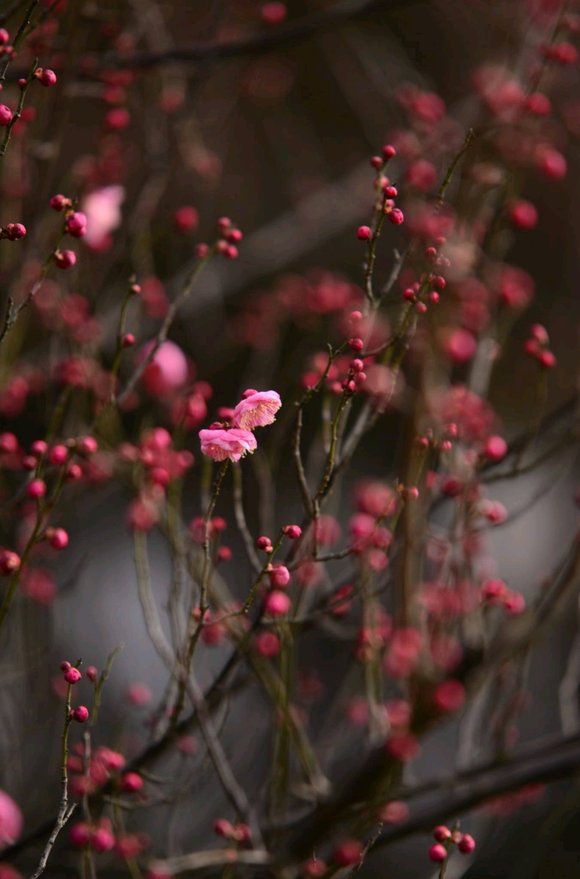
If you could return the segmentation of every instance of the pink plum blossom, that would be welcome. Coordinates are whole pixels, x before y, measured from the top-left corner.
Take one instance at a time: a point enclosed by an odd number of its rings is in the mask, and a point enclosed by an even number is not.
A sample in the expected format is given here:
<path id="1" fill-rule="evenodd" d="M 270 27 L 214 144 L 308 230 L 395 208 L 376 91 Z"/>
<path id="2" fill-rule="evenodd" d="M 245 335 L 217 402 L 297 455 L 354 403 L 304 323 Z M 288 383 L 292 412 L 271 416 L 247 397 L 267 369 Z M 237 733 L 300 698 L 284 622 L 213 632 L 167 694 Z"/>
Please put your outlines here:
<path id="1" fill-rule="evenodd" d="M 244 394 L 242 399 L 234 409 L 233 420 L 234 426 L 246 430 L 252 430 L 257 427 L 262 427 L 272 424 L 275 419 L 275 415 L 281 406 L 281 400 L 279 394 L 272 390 L 260 392 L 248 389 Z"/>
<path id="2" fill-rule="evenodd" d="M 215 461 L 222 461 L 226 459 L 237 462 L 248 452 L 253 453 L 257 447 L 257 442 L 253 434 L 249 430 L 233 428 L 229 430 L 221 429 L 206 429 L 199 432 L 202 453 L 207 455 Z"/>
<path id="3" fill-rule="evenodd" d="M 110 233 L 120 226 L 122 218 L 121 207 L 125 197 L 125 190 L 123 186 L 117 185 L 110 185 L 94 191 L 85 196 L 82 203 L 82 209 L 87 219 L 86 233 L 84 237 L 85 243 L 95 250 L 105 250 L 110 244 Z"/>
<path id="4" fill-rule="evenodd" d="M 164 341 L 155 353 L 152 360 L 147 366 L 143 374 L 143 383 L 147 391 L 154 396 L 161 396 L 181 388 L 186 384 L 189 376 L 189 371 L 187 359 L 180 347 L 170 341 Z M 152 349 L 154 342 L 149 342 L 142 349 L 141 356 L 146 359 Z"/>
<path id="5" fill-rule="evenodd" d="M 6 793 L 0 790 L 0 850 L 15 842 L 21 833 L 23 821 L 22 815 L 20 809 L 14 800 Z"/>

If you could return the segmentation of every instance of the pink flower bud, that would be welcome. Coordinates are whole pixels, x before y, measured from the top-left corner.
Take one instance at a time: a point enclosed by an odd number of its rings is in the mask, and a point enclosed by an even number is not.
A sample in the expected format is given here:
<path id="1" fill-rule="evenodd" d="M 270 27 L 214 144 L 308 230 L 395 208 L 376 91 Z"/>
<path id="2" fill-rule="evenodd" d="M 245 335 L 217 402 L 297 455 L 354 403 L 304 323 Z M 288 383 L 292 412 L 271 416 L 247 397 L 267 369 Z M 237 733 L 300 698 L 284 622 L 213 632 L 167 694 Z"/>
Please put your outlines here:
<path id="1" fill-rule="evenodd" d="M 8 794 L 0 789 L 0 850 L 14 843 L 20 835 L 22 829 L 23 821 L 22 814 L 18 805 Z"/>
<path id="2" fill-rule="evenodd" d="M 538 360 L 540 364 L 544 369 L 552 369 L 556 364 L 556 358 L 554 354 L 550 350 L 546 350 L 539 353 Z"/>
<path id="3" fill-rule="evenodd" d="M 76 481 L 82 478 L 83 472 L 81 466 L 75 463 L 72 463 L 67 467 L 65 475 L 67 480 L 72 481 Z"/>
<path id="4" fill-rule="evenodd" d="M 546 147 L 538 151 L 536 162 L 539 170 L 547 179 L 558 180 L 566 176 L 567 170 L 567 165 L 566 158 L 556 149 Z"/>
<path id="5" fill-rule="evenodd" d="M 538 221 L 538 213 L 536 208 L 531 202 L 520 199 L 512 202 L 508 209 L 508 216 L 512 224 L 517 228 L 524 230 L 529 230 L 535 227 Z"/>
<path id="6" fill-rule="evenodd" d="M 529 95 L 525 104 L 526 110 L 534 115 L 541 116 L 546 116 L 550 114 L 551 110 L 551 102 L 547 96 L 538 92 L 536 92 Z"/>
<path id="7" fill-rule="evenodd" d="M 67 548 L 69 541 L 69 536 L 65 529 L 61 528 L 52 528 L 46 530 L 46 535 L 49 545 L 56 550 L 61 550 Z"/>
<path id="8" fill-rule="evenodd" d="M 266 536 L 259 536 L 256 541 L 256 545 L 258 549 L 266 551 L 271 547 L 271 539 Z"/>
<path id="9" fill-rule="evenodd" d="M 284 588 L 290 583 L 290 573 L 287 567 L 281 564 L 279 565 L 275 565 L 269 573 L 270 583 L 273 588 Z"/>
<path id="10" fill-rule="evenodd" d="M 383 823 L 394 825 L 401 823 L 407 820 L 409 816 L 409 807 L 403 800 L 392 800 L 384 805 L 380 811 L 379 818 Z"/>
<path id="11" fill-rule="evenodd" d="M 437 843 L 430 847 L 428 854 L 430 859 L 435 862 L 441 862 L 446 860 L 447 856 L 447 851 L 443 845 Z"/>
<path id="12" fill-rule="evenodd" d="M 503 598 L 503 604 L 506 611 L 511 615 L 518 615 L 524 612 L 525 608 L 525 600 L 521 593 L 515 592 L 510 592 Z"/>
<path id="13" fill-rule="evenodd" d="M 94 455 L 98 450 L 98 441 L 94 437 L 89 435 L 78 439 L 76 444 L 76 448 L 79 453 L 86 456 Z"/>
<path id="14" fill-rule="evenodd" d="M 69 840 L 72 846 L 76 848 L 82 848 L 88 845 L 91 839 L 92 831 L 89 825 L 85 822 L 80 822 L 71 826 L 69 833 Z"/>
<path id="15" fill-rule="evenodd" d="M 333 854 L 333 860 L 341 867 L 346 867 L 351 866 L 360 862 L 363 852 L 363 845 L 357 840 L 345 840 L 336 848 Z"/>
<path id="16" fill-rule="evenodd" d="M 54 210 L 59 212 L 63 210 L 71 205 L 71 200 L 62 194 L 56 194 L 49 200 L 50 207 Z"/>
<path id="17" fill-rule="evenodd" d="M 80 723 L 85 723 L 89 716 L 89 709 L 85 706 L 81 705 L 72 710 L 72 718 L 76 721 Z"/>
<path id="18" fill-rule="evenodd" d="M 68 448 L 62 444 L 58 444 L 50 449 L 48 453 L 48 459 L 51 464 L 57 466 L 64 464 L 67 461 L 69 453 Z"/>
<path id="19" fill-rule="evenodd" d="M 45 69 L 40 68 L 36 70 L 35 75 L 39 81 L 45 88 L 49 88 L 54 85 L 56 85 L 56 73 L 48 67 L 43 68 Z"/>
<path id="20" fill-rule="evenodd" d="M 130 115 L 127 109 L 123 107 L 115 107 L 108 111 L 105 116 L 104 123 L 106 128 L 112 131 L 119 131 L 125 129 L 129 126 L 131 119 Z"/>
<path id="21" fill-rule="evenodd" d="M 9 240 L 14 241 L 21 239 L 26 236 L 27 232 L 26 227 L 21 223 L 8 223 L 4 230 L 6 236 Z"/>
<path id="22" fill-rule="evenodd" d="M 271 0 L 263 4 L 261 8 L 261 15 L 262 21 L 266 24 L 273 26 L 280 24 L 287 18 L 287 9 L 286 4 L 277 0 Z"/>
<path id="23" fill-rule="evenodd" d="M 507 453 L 508 447 L 506 442 L 501 436 L 490 436 L 486 441 L 484 448 L 484 455 L 491 461 L 497 462 L 503 459 Z"/>
<path id="24" fill-rule="evenodd" d="M 255 643 L 256 650 L 258 654 L 266 658 L 274 658 L 279 654 L 281 645 L 278 636 L 273 632 L 269 631 L 265 631 L 260 633 L 256 636 Z"/>
<path id="25" fill-rule="evenodd" d="M 361 225 L 363 226 L 358 227 L 356 235 L 359 240 L 369 240 L 372 236 L 372 231 L 370 227 L 366 225 Z"/>
<path id="26" fill-rule="evenodd" d="M 407 762 L 414 758 L 419 753 L 419 744 L 415 736 L 410 733 L 398 733 L 390 736 L 386 744 L 386 750 L 391 757 L 402 762 Z"/>
<path id="27" fill-rule="evenodd" d="M 447 712 L 457 711 L 463 704 L 465 700 L 465 688 L 461 682 L 456 680 L 449 680 L 438 684 L 434 691 L 433 698 L 435 705 L 440 711 Z"/>
<path id="28" fill-rule="evenodd" d="M 503 599 L 507 592 L 507 587 L 505 581 L 498 579 L 491 579 L 486 581 L 482 586 L 481 595 L 482 593 L 482 599 L 490 604 L 496 604 Z"/>
<path id="29" fill-rule="evenodd" d="M 305 862 L 302 866 L 302 872 L 309 879 L 321 879 L 326 873 L 328 869 L 326 862 L 317 857 L 318 858 L 313 858 Z"/>
<path id="30" fill-rule="evenodd" d="M 9 124 L 13 118 L 13 114 L 11 110 L 8 106 L 4 104 L 0 104 L 0 126 L 5 126 Z"/>
<path id="31" fill-rule="evenodd" d="M 63 270 L 73 267 L 76 263 L 77 259 L 76 254 L 70 250 L 56 250 L 53 255 L 53 258 L 57 267 Z"/>
<path id="32" fill-rule="evenodd" d="M 91 665 L 86 668 L 85 674 L 88 680 L 93 683 L 97 681 L 98 675 L 98 671 L 96 667 Z"/>
<path id="33" fill-rule="evenodd" d="M 299 539 L 302 533 L 302 529 L 297 525 L 286 525 L 282 530 L 286 536 L 290 539 Z"/>
<path id="34" fill-rule="evenodd" d="M 12 454 L 18 451 L 19 445 L 17 437 L 12 433 L 7 432 L 0 434 L 0 453 Z"/>
<path id="35" fill-rule="evenodd" d="M 175 211 L 174 218 L 174 224 L 177 230 L 182 233 L 186 233 L 194 231 L 197 229 L 199 222 L 199 213 L 193 206 L 183 206 Z"/>
<path id="36" fill-rule="evenodd" d="M 227 839 L 233 836 L 234 829 L 232 824 L 226 819 L 222 818 L 218 818 L 214 820 L 213 827 L 214 833 L 219 836 Z"/>
<path id="37" fill-rule="evenodd" d="M 75 684 L 82 679 L 82 674 L 79 669 L 72 667 L 65 671 L 64 676 L 65 681 L 70 684 Z"/>
<path id="38" fill-rule="evenodd" d="M 288 595 L 281 591 L 271 591 L 266 597 L 264 604 L 265 613 L 273 617 L 281 617 L 286 615 L 289 611 L 291 607 L 291 601 Z"/>
<path id="39" fill-rule="evenodd" d="M 92 848 L 99 853 L 110 851 L 114 848 L 115 842 L 115 838 L 111 830 L 107 827 L 102 826 L 93 832 L 90 842 Z"/>
<path id="40" fill-rule="evenodd" d="M 45 496 L 46 492 L 46 485 L 44 481 L 40 479 L 33 479 L 26 487 L 26 493 L 29 498 L 37 500 Z"/>
<path id="41" fill-rule="evenodd" d="M 439 825 L 434 828 L 433 832 L 433 836 L 437 842 L 444 842 L 451 838 L 451 832 L 447 826 L 443 825 Z"/>
<path id="42" fill-rule="evenodd" d="M 469 834 L 463 834 L 460 840 L 457 845 L 460 852 L 464 854 L 471 854 L 475 850 L 476 844 L 474 838 Z"/>
<path id="43" fill-rule="evenodd" d="M 83 212 L 77 211 L 69 215 L 66 220 L 66 232 L 75 237 L 84 237 L 87 232 L 87 217 Z"/>
<path id="44" fill-rule="evenodd" d="M 127 772 L 122 776 L 120 784 L 123 791 L 132 793 L 141 790 L 144 784 L 143 778 L 137 772 Z"/>
<path id="45" fill-rule="evenodd" d="M 17 553 L 6 549 L 0 549 L 0 573 L 7 575 L 12 574 L 20 568 L 21 560 Z"/>

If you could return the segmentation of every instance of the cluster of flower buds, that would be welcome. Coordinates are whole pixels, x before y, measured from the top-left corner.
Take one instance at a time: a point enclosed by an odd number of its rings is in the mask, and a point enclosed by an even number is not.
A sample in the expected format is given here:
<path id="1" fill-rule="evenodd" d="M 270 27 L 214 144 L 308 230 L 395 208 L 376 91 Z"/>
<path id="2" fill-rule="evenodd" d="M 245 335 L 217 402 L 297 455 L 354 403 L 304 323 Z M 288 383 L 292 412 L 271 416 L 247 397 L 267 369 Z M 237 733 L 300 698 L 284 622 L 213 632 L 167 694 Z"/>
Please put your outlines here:
<path id="1" fill-rule="evenodd" d="M 82 674 L 78 668 L 66 660 L 60 663 L 60 668 L 63 673 L 64 679 L 67 684 L 71 686 L 79 682 L 82 678 Z M 79 705 L 71 710 L 70 719 L 80 723 L 85 723 L 89 717 L 89 711 L 87 707 L 83 705 Z"/>
<path id="2" fill-rule="evenodd" d="M 125 860 L 133 860 L 149 846 L 150 841 L 147 835 L 139 833 L 126 833 L 115 836 L 110 818 L 102 817 L 97 822 L 90 824 L 86 822 L 78 822 L 72 825 L 69 832 L 69 840 L 73 847 L 83 849 L 89 848 L 98 853 L 114 852 L 121 858 Z"/>
<path id="3" fill-rule="evenodd" d="M 537 360 L 541 367 L 545 369 L 552 369 L 556 364 L 556 357 L 549 348 L 549 336 L 545 327 L 540 324 L 534 324 L 530 330 L 530 338 L 525 342 L 524 347 L 525 353 L 531 357 Z"/>
<path id="4" fill-rule="evenodd" d="M 83 212 L 74 210 L 73 200 L 59 193 L 52 197 L 49 203 L 51 208 L 56 211 L 64 213 L 64 232 L 74 237 L 84 237 L 87 232 L 87 217 Z"/>
<path id="5" fill-rule="evenodd" d="M 404 215 L 401 209 L 396 207 L 395 200 L 398 195 L 397 187 L 393 185 L 387 176 L 382 173 L 385 166 L 396 154 L 395 148 L 388 143 L 382 150 L 382 154 L 371 157 L 371 166 L 379 172 L 376 184 L 382 194 L 380 208 L 388 220 L 395 225 L 401 225 L 404 221 Z M 362 225 L 357 228 L 356 237 L 362 241 L 373 241 L 378 233 L 367 225 Z"/>
<path id="6" fill-rule="evenodd" d="M 525 610 L 525 600 L 522 594 L 509 589 L 505 581 L 498 578 L 490 578 L 483 583 L 481 587 L 481 599 L 483 604 L 490 607 L 497 606 L 503 607 L 506 612 L 511 615 L 517 615 L 521 613 Z"/>
<path id="7" fill-rule="evenodd" d="M 265 598 L 264 603 L 264 609 L 266 614 L 271 617 L 276 618 L 285 616 L 291 610 L 291 599 L 284 590 L 288 588 L 291 578 L 289 569 L 284 564 L 278 564 L 274 565 L 270 564 L 267 568 L 267 572 L 269 579 L 270 589 Z"/>
<path id="8" fill-rule="evenodd" d="M 429 305 L 439 305 L 441 294 L 447 286 L 446 278 L 440 272 L 445 268 L 449 268 L 450 260 L 442 255 L 439 248 L 444 245 L 446 240 L 442 235 L 436 238 L 436 245 L 430 245 L 425 249 L 424 256 L 427 263 L 427 269 L 419 279 L 405 286 L 402 293 L 403 300 L 413 305 L 419 314 L 425 314 L 428 310 Z M 439 273 L 433 270 L 438 269 Z"/>
<path id="9" fill-rule="evenodd" d="M 75 210 L 71 199 L 59 193 L 52 197 L 49 203 L 51 208 L 56 211 L 64 213 L 64 223 L 63 232 L 77 238 L 83 238 L 87 233 L 87 217 L 83 212 Z M 77 258 L 76 254 L 73 250 L 57 248 L 52 255 L 56 266 L 64 270 L 72 267 L 76 264 Z"/>
<path id="10" fill-rule="evenodd" d="M 233 224 L 230 218 L 226 217 L 220 217 L 217 222 L 218 233 L 219 237 L 216 246 L 216 252 L 232 260 L 237 258 L 239 254 L 237 245 L 243 240 L 243 232 Z M 208 245 L 198 245 L 196 254 L 200 257 L 206 256 L 209 251 Z"/>
<path id="11" fill-rule="evenodd" d="M 251 831 L 248 825 L 244 823 L 233 824 L 225 818 L 219 818 L 214 821 L 213 827 L 215 834 L 238 846 L 250 845 L 251 841 Z"/>
<path id="12" fill-rule="evenodd" d="M 11 241 L 15 241 L 23 238 L 27 235 L 27 230 L 24 224 L 18 222 L 16 223 L 8 223 L 6 226 L 0 227 L 0 239 L 6 239 Z"/>
<path id="13" fill-rule="evenodd" d="M 0 57 L 4 60 L 13 56 L 15 51 L 13 46 L 10 41 L 10 34 L 3 26 L 0 30 Z"/>
<path id="14" fill-rule="evenodd" d="M 475 850 L 476 844 L 474 838 L 468 833 L 462 833 L 457 829 L 450 830 L 446 825 L 440 825 L 434 828 L 433 833 L 436 843 L 429 848 L 429 858 L 436 863 L 442 863 L 448 859 L 454 845 L 463 854 L 470 854 Z"/>

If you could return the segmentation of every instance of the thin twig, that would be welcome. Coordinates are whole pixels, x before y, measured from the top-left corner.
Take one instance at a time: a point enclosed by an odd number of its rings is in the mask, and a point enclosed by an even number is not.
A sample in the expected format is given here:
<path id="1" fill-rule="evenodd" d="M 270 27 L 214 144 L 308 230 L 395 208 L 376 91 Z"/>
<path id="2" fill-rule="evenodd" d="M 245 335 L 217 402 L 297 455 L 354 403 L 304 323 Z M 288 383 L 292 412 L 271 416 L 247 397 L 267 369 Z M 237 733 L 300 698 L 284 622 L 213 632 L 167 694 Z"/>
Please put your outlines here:
<path id="1" fill-rule="evenodd" d="M 68 793 L 68 739 L 69 731 L 72 720 L 72 709 L 71 705 L 73 685 L 68 683 L 65 706 L 65 716 L 63 730 L 61 738 L 61 799 L 56 822 L 42 853 L 38 866 L 30 879 L 37 879 L 44 871 L 53 848 L 58 836 L 70 818 L 76 807 L 76 803 L 69 806 Z"/>

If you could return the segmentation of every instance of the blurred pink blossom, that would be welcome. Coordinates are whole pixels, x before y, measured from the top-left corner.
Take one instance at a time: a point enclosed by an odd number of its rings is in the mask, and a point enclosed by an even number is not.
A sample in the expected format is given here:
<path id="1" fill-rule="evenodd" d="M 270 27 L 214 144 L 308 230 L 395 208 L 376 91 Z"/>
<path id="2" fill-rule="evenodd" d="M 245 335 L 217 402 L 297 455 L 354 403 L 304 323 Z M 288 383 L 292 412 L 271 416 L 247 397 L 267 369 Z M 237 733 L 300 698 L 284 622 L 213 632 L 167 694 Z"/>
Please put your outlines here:
<path id="1" fill-rule="evenodd" d="M 87 228 L 84 240 L 88 246 L 96 250 L 104 250 L 110 246 L 110 234 L 120 226 L 122 218 L 121 207 L 125 197 L 125 188 L 119 185 L 110 185 L 94 191 L 85 196 L 82 203 L 82 209 L 87 219 Z"/>
<path id="2" fill-rule="evenodd" d="M 0 850 L 15 842 L 21 833 L 23 821 L 22 815 L 19 807 L 13 799 L 0 789 Z"/>

